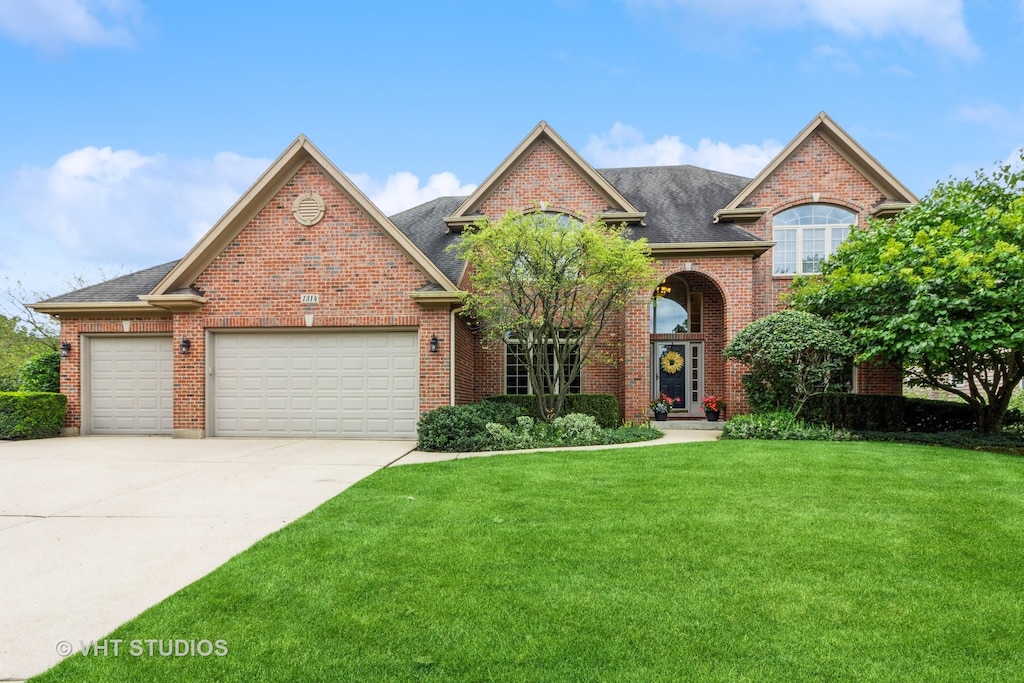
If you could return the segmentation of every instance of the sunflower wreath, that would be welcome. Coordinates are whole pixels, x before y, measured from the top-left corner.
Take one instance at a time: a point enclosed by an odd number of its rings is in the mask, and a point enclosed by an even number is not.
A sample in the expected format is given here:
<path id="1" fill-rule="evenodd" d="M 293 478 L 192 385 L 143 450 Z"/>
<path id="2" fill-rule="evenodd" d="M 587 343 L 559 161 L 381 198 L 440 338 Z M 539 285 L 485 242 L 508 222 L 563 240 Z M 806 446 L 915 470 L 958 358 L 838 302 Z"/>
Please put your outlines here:
<path id="1" fill-rule="evenodd" d="M 668 351 L 661 356 L 660 363 L 661 368 L 668 374 L 675 374 L 684 368 L 684 359 L 678 352 L 672 351 Z"/>

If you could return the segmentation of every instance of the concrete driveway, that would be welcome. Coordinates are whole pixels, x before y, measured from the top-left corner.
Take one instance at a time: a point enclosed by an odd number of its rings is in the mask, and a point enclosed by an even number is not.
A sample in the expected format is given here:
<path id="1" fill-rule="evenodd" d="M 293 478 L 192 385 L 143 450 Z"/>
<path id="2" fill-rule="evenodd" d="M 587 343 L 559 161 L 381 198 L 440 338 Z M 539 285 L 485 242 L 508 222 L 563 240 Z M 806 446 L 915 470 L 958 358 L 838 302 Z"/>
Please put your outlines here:
<path id="1" fill-rule="evenodd" d="M 0 681 L 20 680 L 39 673 L 61 660 L 60 648 L 101 639 L 117 626 L 204 575 L 265 536 L 300 517 L 359 480 L 402 457 L 414 448 L 413 441 L 173 439 L 157 437 L 89 437 L 0 443 Z"/>

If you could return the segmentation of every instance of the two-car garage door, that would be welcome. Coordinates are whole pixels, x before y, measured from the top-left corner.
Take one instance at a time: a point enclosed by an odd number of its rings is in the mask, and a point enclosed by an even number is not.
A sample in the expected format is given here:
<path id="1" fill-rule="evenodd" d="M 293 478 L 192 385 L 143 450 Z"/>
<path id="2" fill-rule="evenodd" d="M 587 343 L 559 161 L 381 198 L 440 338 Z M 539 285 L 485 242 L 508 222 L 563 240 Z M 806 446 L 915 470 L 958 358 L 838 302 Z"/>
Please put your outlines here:
<path id="1" fill-rule="evenodd" d="M 287 332 L 219 332 L 212 334 L 212 359 L 208 358 L 211 408 L 207 433 L 217 436 L 339 437 L 372 438 L 414 437 L 418 418 L 418 335 L 416 331 L 295 331 Z"/>

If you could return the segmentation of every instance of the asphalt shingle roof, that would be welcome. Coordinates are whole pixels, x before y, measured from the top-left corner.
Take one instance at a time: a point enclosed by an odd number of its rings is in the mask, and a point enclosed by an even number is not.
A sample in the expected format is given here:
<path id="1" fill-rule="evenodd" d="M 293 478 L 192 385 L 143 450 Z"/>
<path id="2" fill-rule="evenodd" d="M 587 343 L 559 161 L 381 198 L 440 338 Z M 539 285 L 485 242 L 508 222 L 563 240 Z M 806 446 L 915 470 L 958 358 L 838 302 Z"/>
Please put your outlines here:
<path id="1" fill-rule="evenodd" d="M 638 209 L 647 212 L 644 226 L 633 228 L 633 235 L 646 237 L 650 244 L 757 241 L 757 237 L 733 224 L 713 222 L 714 213 L 728 204 L 749 183 L 748 178 L 685 165 L 604 169 L 597 170 Z M 443 219 L 453 213 L 468 197 L 440 197 L 391 216 L 392 222 L 457 286 L 464 264 L 447 248 L 460 239 L 458 234 L 449 232 Z M 173 261 L 49 299 L 46 303 L 85 303 L 137 301 L 139 295 L 148 295 L 179 261 Z"/>
<path id="2" fill-rule="evenodd" d="M 178 260 L 135 272 L 51 298 L 42 303 L 98 303 L 121 302 L 138 302 L 138 296 L 149 294 L 156 286 L 177 264 Z"/>
<path id="3" fill-rule="evenodd" d="M 712 222 L 715 212 L 727 205 L 749 182 L 748 178 L 687 165 L 604 169 L 598 170 L 622 195 L 641 211 L 646 211 L 645 226 L 637 229 L 634 234 L 646 237 L 650 244 L 754 241 L 758 238 L 734 224 Z"/>

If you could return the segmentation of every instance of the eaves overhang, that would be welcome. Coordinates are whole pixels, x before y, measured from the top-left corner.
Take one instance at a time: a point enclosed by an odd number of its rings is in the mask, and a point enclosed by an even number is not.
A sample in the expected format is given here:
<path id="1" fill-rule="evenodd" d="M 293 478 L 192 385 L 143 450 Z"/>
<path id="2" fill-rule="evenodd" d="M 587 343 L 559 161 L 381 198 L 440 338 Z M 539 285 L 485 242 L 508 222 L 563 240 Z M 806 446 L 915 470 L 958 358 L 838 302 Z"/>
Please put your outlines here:
<path id="1" fill-rule="evenodd" d="M 744 256 L 757 257 L 764 253 L 775 245 L 776 241 L 745 241 L 741 242 L 703 242 L 650 244 L 651 255 L 657 257 L 684 256 L 696 257 L 701 256 Z"/>
<path id="2" fill-rule="evenodd" d="M 40 302 L 26 305 L 35 311 L 57 317 L 122 317 L 129 316 L 152 317 L 162 317 L 169 316 L 171 311 L 163 308 L 158 308 L 142 301 L 133 302 Z"/>
<path id="3" fill-rule="evenodd" d="M 198 295 L 188 294 L 170 294 L 166 295 L 147 295 L 139 296 L 140 300 L 152 306 L 174 312 L 187 312 L 200 310 L 207 300 L 206 298 Z"/>
<path id="4" fill-rule="evenodd" d="M 768 211 L 764 208 L 752 207 L 740 207 L 742 208 L 722 209 L 715 212 L 713 222 L 716 223 L 731 223 L 745 225 L 756 223 Z"/>
<path id="5" fill-rule="evenodd" d="M 459 292 L 445 291 L 415 291 L 408 293 L 408 296 L 421 306 L 426 307 L 442 307 L 461 306 L 463 302 Z"/>
<path id="6" fill-rule="evenodd" d="M 887 219 L 895 217 L 914 204 L 907 202 L 883 202 L 872 209 L 871 216 L 880 219 Z"/>

